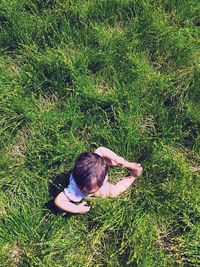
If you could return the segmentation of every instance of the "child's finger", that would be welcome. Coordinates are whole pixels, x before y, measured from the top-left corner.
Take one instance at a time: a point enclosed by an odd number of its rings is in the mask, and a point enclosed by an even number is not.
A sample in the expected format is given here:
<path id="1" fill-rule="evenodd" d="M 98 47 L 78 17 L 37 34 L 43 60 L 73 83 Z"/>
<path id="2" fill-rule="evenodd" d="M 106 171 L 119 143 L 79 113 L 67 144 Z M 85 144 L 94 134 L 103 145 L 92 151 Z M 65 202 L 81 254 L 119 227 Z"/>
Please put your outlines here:
<path id="1" fill-rule="evenodd" d="M 142 167 L 139 169 L 139 176 L 141 174 L 143 170 Z"/>
<path id="2" fill-rule="evenodd" d="M 136 163 L 136 165 L 135 165 L 137 168 L 142 166 L 141 165 L 140 163 Z"/>
<path id="3" fill-rule="evenodd" d="M 91 207 L 86 206 L 83 206 L 79 207 L 79 213 L 82 213 L 83 214 L 89 211 Z"/>
<path id="4" fill-rule="evenodd" d="M 84 208 L 86 212 L 90 210 L 91 207 L 88 205 L 84 205 Z"/>
<path id="5" fill-rule="evenodd" d="M 91 207 L 89 203 L 88 202 L 84 202 L 83 206 L 84 204 L 84 207 Z"/>

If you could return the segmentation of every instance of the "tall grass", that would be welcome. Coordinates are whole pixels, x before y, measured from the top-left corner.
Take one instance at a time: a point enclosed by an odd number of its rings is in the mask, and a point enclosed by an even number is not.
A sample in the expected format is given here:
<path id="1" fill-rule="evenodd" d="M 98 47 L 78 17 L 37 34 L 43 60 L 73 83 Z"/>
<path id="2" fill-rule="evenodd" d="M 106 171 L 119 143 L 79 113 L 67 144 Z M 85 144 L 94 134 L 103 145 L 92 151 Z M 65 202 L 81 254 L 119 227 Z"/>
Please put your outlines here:
<path id="1" fill-rule="evenodd" d="M 163 1 L 116 1 L 59 1 L 55 0 L 35 1 L 2 0 L 0 4 L 0 47 L 1 51 L 0 70 L 1 128 L 0 231 L 0 266 L 180 266 L 196 266 L 200 263 L 198 247 L 199 227 L 199 127 L 200 112 L 199 108 L 200 62 L 199 45 L 200 5 L 198 0 L 184 1 L 167 0 Z M 142 163 L 144 170 L 143 174 L 133 186 L 126 193 L 115 199 L 88 199 L 93 209 L 86 215 L 73 215 L 49 209 L 53 195 L 51 187 L 56 187 L 59 192 L 63 187 L 60 177 L 72 168 L 76 157 L 85 150 L 92 151 L 99 146 L 105 146 L 129 160 Z M 128 172 L 119 168 L 112 168 L 109 175 L 112 182 L 117 181 Z"/>

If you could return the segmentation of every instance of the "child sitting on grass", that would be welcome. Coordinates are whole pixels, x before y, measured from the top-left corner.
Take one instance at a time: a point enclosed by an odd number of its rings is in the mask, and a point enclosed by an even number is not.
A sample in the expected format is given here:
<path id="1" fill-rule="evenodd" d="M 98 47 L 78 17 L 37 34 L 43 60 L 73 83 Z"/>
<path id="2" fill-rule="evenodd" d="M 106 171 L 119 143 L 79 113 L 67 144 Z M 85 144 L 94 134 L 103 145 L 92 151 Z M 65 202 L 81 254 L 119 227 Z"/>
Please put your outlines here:
<path id="1" fill-rule="evenodd" d="M 101 197 L 115 197 L 127 190 L 130 186 L 137 178 L 142 172 L 141 164 L 133 163 L 127 161 L 123 158 L 119 156 L 112 151 L 107 148 L 103 147 L 99 147 L 94 153 L 88 152 L 83 153 L 78 157 L 76 161 L 70 177 L 70 182 L 67 188 L 56 197 L 54 201 L 56 205 L 61 209 L 73 213 L 78 213 L 82 214 L 88 212 L 90 209 L 86 202 L 77 205 L 75 203 L 79 202 L 88 196 Z M 125 177 L 114 185 L 108 182 L 108 170 L 109 166 L 118 166 L 125 167 L 132 171 L 132 176 Z"/>

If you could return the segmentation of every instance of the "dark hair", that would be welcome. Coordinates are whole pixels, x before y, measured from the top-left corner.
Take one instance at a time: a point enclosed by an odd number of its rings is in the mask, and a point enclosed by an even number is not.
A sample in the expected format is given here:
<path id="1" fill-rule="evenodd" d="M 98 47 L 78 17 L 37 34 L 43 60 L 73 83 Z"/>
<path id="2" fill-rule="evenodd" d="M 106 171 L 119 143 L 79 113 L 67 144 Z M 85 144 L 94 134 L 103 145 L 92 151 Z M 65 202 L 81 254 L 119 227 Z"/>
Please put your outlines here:
<path id="1" fill-rule="evenodd" d="M 73 176 L 76 183 L 80 190 L 85 193 L 89 193 L 91 191 L 96 187 L 100 188 L 102 185 L 104 181 L 108 171 L 108 166 L 105 160 L 99 155 L 95 153 L 91 152 L 85 152 L 80 155 L 79 156 L 76 161 L 74 167 L 72 171 Z"/>

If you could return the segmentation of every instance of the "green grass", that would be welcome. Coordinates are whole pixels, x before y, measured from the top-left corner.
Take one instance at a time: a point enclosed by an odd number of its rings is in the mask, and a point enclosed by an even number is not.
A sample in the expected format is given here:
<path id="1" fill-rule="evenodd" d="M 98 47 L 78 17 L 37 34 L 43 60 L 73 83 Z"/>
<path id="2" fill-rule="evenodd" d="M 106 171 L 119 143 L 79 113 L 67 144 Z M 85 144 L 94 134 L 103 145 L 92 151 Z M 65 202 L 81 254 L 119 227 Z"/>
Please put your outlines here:
<path id="1" fill-rule="evenodd" d="M 199 93 L 200 81 L 200 4 L 198 0 L 182 1 L 165 0 L 161 1 L 140 0 L 106 1 L 60 1 L 56 0 L 34 1 L 2 0 L 0 4 L 0 96 L 1 132 L 0 225 L 0 266 L 7 266 L 187 266 L 196 266 L 200 264 L 198 245 L 199 235 L 199 173 L 198 169 L 200 157 L 199 145 L 200 139 L 199 129 L 200 125 Z M 56 184 L 61 174 L 70 171 L 77 156 L 85 150 L 92 151 L 99 146 L 105 146 L 129 160 L 141 163 L 144 169 L 142 176 L 126 193 L 115 199 L 89 199 L 93 209 L 87 214 L 74 216 L 67 213 L 53 213 L 46 205 L 53 197 L 50 190 L 51 184 Z M 128 172 L 122 169 L 114 168 L 110 170 L 110 181 L 115 182 Z"/>

